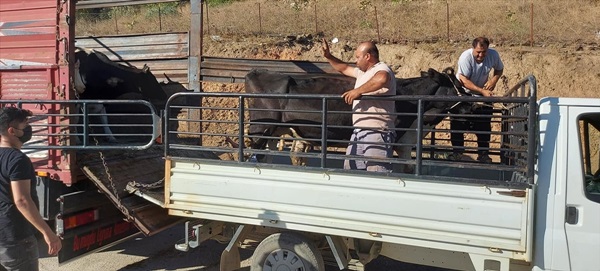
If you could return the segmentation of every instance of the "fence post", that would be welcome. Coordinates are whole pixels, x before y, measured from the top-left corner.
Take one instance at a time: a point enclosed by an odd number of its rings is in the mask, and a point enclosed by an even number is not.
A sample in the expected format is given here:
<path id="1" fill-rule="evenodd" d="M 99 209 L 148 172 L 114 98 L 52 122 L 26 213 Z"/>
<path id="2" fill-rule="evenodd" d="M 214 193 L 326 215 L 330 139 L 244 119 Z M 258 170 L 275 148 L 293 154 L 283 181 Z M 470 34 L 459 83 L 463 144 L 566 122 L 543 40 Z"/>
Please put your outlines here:
<path id="1" fill-rule="evenodd" d="M 159 31 L 162 32 L 162 16 L 161 7 L 160 3 L 156 4 L 158 5 L 158 9 L 159 21 Z"/>
<path id="2" fill-rule="evenodd" d="M 315 21 L 314 19 L 315 23 L 315 34 L 318 33 L 318 25 L 317 8 L 317 1 L 315 1 L 314 4 L 314 11 Z"/>
<path id="3" fill-rule="evenodd" d="M 262 20 L 261 9 L 261 5 L 262 4 L 258 3 L 258 7 L 259 21 L 259 34 L 262 34 Z"/>
<path id="4" fill-rule="evenodd" d="M 447 15 L 446 17 L 447 21 L 446 19 L 447 25 L 447 38 L 448 42 L 450 42 L 449 25 L 449 18 L 450 20 L 449 11 L 449 5 L 448 0 L 446 0 L 446 15 Z"/>
<path id="5" fill-rule="evenodd" d="M 113 13 L 115 25 L 115 29 L 117 34 L 119 34 L 118 24 L 117 17 L 117 11 L 113 9 Z"/>
<path id="6" fill-rule="evenodd" d="M 207 33 L 210 37 L 211 33 L 210 31 L 209 14 L 209 8 L 208 1 L 205 1 L 204 4 L 205 4 L 206 14 L 206 23 Z"/>
<path id="7" fill-rule="evenodd" d="M 379 27 L 378 18 L 377 8 L 374 4 L 375 17 L 377 33 L 378 40 L 377 38 L 378 43 L 382 42 L 381 41 L 380 35 L 380 31 Z"/>
<path id="8" fill-rule="evenodd" d="M 530 46 L 533 46 L 534 42 L 534 35 L 533 22 L 534 18 L 533 1 L 531 2 L 530 11 Z"/>

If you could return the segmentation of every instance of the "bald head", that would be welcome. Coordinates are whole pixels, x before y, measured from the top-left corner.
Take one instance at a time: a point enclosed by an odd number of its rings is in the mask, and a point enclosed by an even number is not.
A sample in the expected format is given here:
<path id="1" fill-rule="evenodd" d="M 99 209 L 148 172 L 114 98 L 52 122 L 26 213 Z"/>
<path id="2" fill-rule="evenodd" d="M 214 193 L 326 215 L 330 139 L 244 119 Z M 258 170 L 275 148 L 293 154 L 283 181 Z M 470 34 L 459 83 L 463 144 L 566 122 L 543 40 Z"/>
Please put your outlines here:
<path id="1" fill-rule="evenodd" d="M 369 41 L 365 41 L 360 43 L 357 49 L 357 51 L 359 51 L 364 54 L 370 54 L 373 59 L 374 59 L 375 63 L 380 61 L 379 60 L 379 52 L 377 47 L 374 42 Z"/>

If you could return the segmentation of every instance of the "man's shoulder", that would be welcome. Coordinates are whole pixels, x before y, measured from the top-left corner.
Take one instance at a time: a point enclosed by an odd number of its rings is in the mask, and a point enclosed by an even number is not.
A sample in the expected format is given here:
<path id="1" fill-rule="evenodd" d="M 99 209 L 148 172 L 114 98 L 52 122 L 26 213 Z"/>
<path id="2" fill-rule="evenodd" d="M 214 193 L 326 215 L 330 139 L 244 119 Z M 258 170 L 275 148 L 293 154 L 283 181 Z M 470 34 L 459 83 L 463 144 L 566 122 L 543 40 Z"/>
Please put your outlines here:
<path id="1" fill-rule="evenodd" d="M 500 58 L 500 54 L 499 53 L 496 49 L 490 48 L 488 48 L 487 52 L 486 57 L 492 57 L 498 59 Z"/>
<path id="2" fill-rule="evenodd" d="M 12 148 L 0 147 L 0 157 L 2 157 L 2 159 L 6 159 L 12 161 L 30 160 L 29 159 L 29 157 L 21 151 L 17 149 Z"/>
<path id="3" fill-rule="evenodd" d="M 375 67 L 378 73 L 380 71 L 385 71 L 389 73 L 394 74 L 390 66 L 386 63 L 382 61 L 381 61 L 377 63 Z"/>
<path id="4" fill-rule="evenodd" d="M 0 147 L 0 154 L 9 155 L 22 156 L 26 156 L 23 152 L 18 149 L 13 148 L 9 147 Z"/>
<path id="5" fill-rule="evenodd" d="M 472 49 L 468 49 L 464 51 L 463 51 L 460 56 L 459 58 L 459 62 L 462 62 L 467 63 L 473 61 L 472 53 Z"/>

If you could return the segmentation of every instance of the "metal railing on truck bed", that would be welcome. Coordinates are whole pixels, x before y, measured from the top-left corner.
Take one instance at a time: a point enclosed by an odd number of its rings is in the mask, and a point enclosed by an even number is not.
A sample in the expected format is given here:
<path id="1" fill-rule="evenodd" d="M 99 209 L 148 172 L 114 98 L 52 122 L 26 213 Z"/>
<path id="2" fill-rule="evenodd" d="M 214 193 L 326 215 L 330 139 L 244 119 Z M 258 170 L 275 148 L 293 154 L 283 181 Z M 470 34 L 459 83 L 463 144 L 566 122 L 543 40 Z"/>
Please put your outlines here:
<path id="1" fill-rule="evenodd" d="M 194 113 L 186 117 L 170 115 L 167 110 L 166 122 L 176 122 L 181 127 L 193 127 L 188 130 L 183 129 L 166 131 L 165 146 L 165 156 L 177 156 L 176 150 L 212 151 L 219 154 L 224 163 L 240 163 L 263 167 L 274 166 L 290 166 L 294 160 L 305 160 L 304 170 L 341 170 L 344 159 L 364 159 L 364 157 L 345 155 L 345 147 L 349 143 L 348 139 L 332 139 L 325 136 L 332 131 L 350 131 L 354 128 L 330 121 L 332 115 L 350 117 L 351 112 L 328 110 L 332 104 L 344 102 L 336 95 L 303 95 L 224 93 L 185 93 L 173 95 L 166 107 Z M 397 135 L 410 133 L 424 139 L 392 144 L 395 148 L 410 148 L 411 156 L 403 156 L 397 151 L 393 158 L 382 158 L 375 161 L 393 164 L 394 172 L 385 174 L 400 174 L 406 168 L 412 168 L 414 175 L 441 180 L 450 180 L 520 186 L 532 183 L 535 146 L 535 123 L 536 119 L 535 78 L 530 75 L 515 87 L 529 90 L 525 94 L 491 98 L 467 97 L 398 96 L 382 98 L 367 97 L 363 99 L 379 99 L 408 101 L 419 105 L 419 113 L 393 113 L 394 117 L 417 119 L 417 125 L 412 128 L 394 128 Z M 439 101 L 474 103 L 490 102 L 494 103 L 490 148 L 478 148 L 472 135 L 468 135 L 464 149 L 465 157 L 462 161 L 450 161 L 447 156 L 456 149 L 450 143 L 450 134 L 454 132 L 449 126 L 449 118 L 467 116 L 458 114 L 424 114 L 422 104 Z M 294 113 L 306 116 L 312 115 L 318 122 L 305 122 L 283 123 L 265 120 L 250 120 L 249 113 L 264 112 Z M 284 132 L 309 128 L 321 131 L 320 136 L 297 138 L 281 136 L 277 134 L 249 134 L 248 129 L 254 125 L 270 126 L 282 128 Z M 288 110 L 251 107 L 252 101 L 257 99 L 279 101 L 284 100 L 302 103 L 320 104 L 320 110 Z M 252 149 L 247 146 L 259 140 L 272 141 L 270 149 Z M 475 160 L 475 155 L 482 150 L 489 151 L 492 163 L 483 163 Z M 432 117 L 444 117 L 442 121 L 433 128 L 426 127 L 421 120 Z M 180 106 L 179 99 L 200 101 L 198 106 Z M 180 143 L 180 138 L 196 139 L 199 144 Z M 300 149 L 297 144 L 304 144 L 308 152 L 292 151 Z M 475 118 L 483 115 L 467 115 Z"/>
<path id="2" fill-rule="evenodd" d="M 27 153 L 41 152 L 45 150 L 106 150 L 117 149 L 140 150 L 146 149 L 153 145 L 160 132 L 159 126 L 160 119 L 158 114 L 150 102 L 142 100 L 0 100 L 0 107 L 17 107 L 32 110 L 33 116 L 28 120 L 33 130 L 33 138 L 23 146 Z M 92 109 L 98 106 L 104 106 L 106 113 L 98 112 Z M 111 136 L 115 138 L 116 142 L 108 141 Z M 37 155 L 31 154 L 34 159 Z M 110 131 L 104 129 L 109 127 Z M 106 119 L 107 123 L 102 123 Z"/>

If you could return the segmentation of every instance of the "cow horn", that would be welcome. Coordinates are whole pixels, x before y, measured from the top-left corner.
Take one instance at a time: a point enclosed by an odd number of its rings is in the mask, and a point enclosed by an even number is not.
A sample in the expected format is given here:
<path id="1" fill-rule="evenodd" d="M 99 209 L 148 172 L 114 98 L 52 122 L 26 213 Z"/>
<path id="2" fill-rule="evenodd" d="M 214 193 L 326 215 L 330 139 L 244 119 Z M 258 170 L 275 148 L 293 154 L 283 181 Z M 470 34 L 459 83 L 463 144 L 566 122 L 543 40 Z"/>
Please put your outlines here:
<path id="1" fill-rule="evenodd" d="M 455 70 L 451 67 L 448 67 L 444 69 L 443 72 L 450 75 L 454 75 L 455 74 Z"/>

